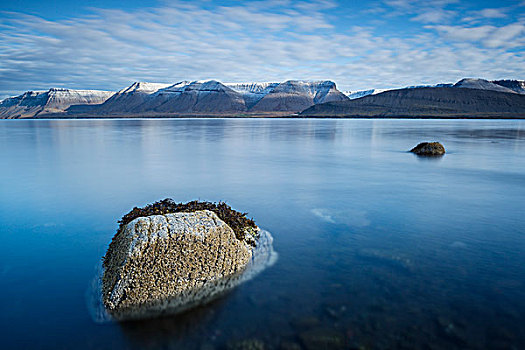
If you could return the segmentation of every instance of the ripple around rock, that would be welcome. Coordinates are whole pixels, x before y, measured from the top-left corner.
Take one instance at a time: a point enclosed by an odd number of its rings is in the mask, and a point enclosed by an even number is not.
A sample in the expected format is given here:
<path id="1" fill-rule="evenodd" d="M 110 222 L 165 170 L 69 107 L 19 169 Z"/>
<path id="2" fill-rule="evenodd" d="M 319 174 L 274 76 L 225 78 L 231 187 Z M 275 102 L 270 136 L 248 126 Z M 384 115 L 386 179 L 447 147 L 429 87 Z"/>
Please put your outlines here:
<path id="1" fill-rule="evenodd" d="M 145 303 L 136 308 L 127 309 L 123 312 L 109 312 L 103 301 L 103 280 L 104 270 L 101 263 L 98 268 L 96 276 L 92 281 L 91 285 L 88 291 L 88 306 L 92 317 L 95 322 L 100 323 L 132 319 L 148 318 L 176 314 L 197 306 L 204 304 L 226 293 L 235 287 L 251 279 L 268 267 L 274 264 L 278 257 L 277 253 L 273 250 L 273 237 L 268 231 L 260 230 L 256 248 L 252 249 L 250 258 L 243 270 L 221 278 L 217 278 L 210 281 L 206 281 L 198 286 L 182 293 L 157 300 L 152 303 Z"/>

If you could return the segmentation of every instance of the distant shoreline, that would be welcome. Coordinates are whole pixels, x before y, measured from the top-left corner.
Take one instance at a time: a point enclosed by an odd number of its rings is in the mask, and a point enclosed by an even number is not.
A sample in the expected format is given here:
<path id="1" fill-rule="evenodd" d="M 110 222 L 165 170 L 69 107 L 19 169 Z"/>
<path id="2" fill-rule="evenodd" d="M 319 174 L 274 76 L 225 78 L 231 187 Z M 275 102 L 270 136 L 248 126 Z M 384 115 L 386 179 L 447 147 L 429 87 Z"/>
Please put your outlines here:
<path id="1" fill-rule="evenodd" d="M 376 120 L 393 119 L 408 120 L 412 119 L 417 120 L 451 120 L 455 119 L 460 120 L 525 120 L 525 115 L 519 116 L 416 116 L 418 117 L 410 116 L 312 116 L 290 115 L 254 115 L 250 116 L 220 115 L 183 115 L 175 116 L 171 115 L 167 116 L 82 116 L 62 116 L 51 115 L 47 116 L 24 118 L 5 118 L 0 120 L 120 120 L 153 119 L 359 119 Z"/>

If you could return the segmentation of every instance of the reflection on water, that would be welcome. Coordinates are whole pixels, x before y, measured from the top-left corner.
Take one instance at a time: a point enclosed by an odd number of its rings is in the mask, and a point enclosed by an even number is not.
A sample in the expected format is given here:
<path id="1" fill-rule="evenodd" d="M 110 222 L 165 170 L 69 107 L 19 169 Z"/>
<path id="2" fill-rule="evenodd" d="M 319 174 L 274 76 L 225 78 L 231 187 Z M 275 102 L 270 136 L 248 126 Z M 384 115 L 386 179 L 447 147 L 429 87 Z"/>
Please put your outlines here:
<path id="1" fill-rule="evenodd" d="M 216 331 L 210 335 L 205 326 L 216 319 L 217 315 L 224 306 L 224 297 L 212 302 L 205 306 L 198 307 L 188 312 L 172 317 L 165 317 L 154 319 L 139 321 L 133 321 L 123 322 L 119 324 L 127 339 L 126 347 L 139 348 L 163 348 L 167 347 L 175 349 L 180 348 L 184 348 L 186 344 L 184 339 L 190 337 L 198 338 L 204 336 L 210 337 L 210 345 L 221 333 Z"/>
<path id="2" fill-rule="evenodd" d="M 0 121 L 0 236 L 0 276 L 5 288 L 0 288 L 0 325 L 4 348 L 161 348 L 218 349 L 262 342 L 268 349 L 351 348 L 426 348 L 433 349 L 492 348 L 519 349 L 525 347 L 525 202 L 524 121 L 478 120 L 318 120 L 183 119 L 177 120 L 78 120 Z M 136 322 L 95 324 L 86 308 L 84 296 L 96 267 L 117 227 L 116 220 L 131 208 L 168 197 L 181 201 L 194 199 L 223 200 L 254 217 L 259 225 L 273 233 L 279 261 L 256 277 L 215 302 L 179 316 Z M 421 141 L 442 141 L 448 153 L 439 159 L 423 159 L 406 152 Z"/>

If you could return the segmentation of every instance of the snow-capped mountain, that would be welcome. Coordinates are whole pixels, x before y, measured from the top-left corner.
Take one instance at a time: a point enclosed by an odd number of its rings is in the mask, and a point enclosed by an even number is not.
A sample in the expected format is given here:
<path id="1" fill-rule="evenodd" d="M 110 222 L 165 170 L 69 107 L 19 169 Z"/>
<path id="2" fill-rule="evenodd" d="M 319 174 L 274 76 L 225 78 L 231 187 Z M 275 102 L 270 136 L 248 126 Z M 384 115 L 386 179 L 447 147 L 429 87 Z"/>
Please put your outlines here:
<path id="1" fill-rule="evenodd" d="M 190 113 L 216 113 L 239 112 L 246 111 L 246 107 L 242 95 L 223 84 L 214 80 L 205 81 L 181 82 L 159 90 L 149 96 L 145 103 L 139 106 L 133 111 L 148 113 L 148 112 L 163 113 L 179 113 L 183 114 Z"/>
<path id="2" fill-rule="evenodd" d="M 0 118 L 31 118 L 37 116 L 49 114 L 64 113 L 71 105 L 90 105 L 102 103 L 115 93 L 110 91 L 86 90 L 77 90 L 57 88 L 53 88 L 47 91 L 29 91 L 19 96 L 6 99 L 0 102 Z"/>
<path id="3" fill-rule="evenodd" d="M 288 112 L 299 112 L 313 105 L 326 102 L 347 100 L 348 98 L 336 88 L 335 82 L 329 81 L 323 81 L 313 82 L 290 80 L 276 86 L 270 91 L 250 109 L 250 111 L 257 112 L 285 111 Z"/>

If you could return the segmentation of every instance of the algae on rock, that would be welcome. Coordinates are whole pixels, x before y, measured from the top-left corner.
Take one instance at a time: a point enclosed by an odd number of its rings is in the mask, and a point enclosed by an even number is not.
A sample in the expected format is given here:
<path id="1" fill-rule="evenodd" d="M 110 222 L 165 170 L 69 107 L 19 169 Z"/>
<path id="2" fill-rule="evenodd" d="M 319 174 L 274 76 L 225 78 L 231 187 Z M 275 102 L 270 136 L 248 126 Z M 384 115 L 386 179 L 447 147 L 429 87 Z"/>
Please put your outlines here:
<path id="1" fill-rule="evenodd" d="M 180 212 L 194 212 L 200 210 L 209 210 L 215 212 L 219 218 L 220 218 L 233 229 L 238 240 L 244 240 L 246 235 L 250 235 L 252 240 L 257 239 L 258 228 L 253 220 L 246 217 L 247 213 L 242 213 L 232 209 L 230 206 L 223 202 L 216 203 L 200 201 L 191 201 L 187 203 L 177 203 L 169 197 L 165 199 L 141 208 L 135 207 L 119 221 L 120 228 L 136 218 L 146 216 Z"/>

